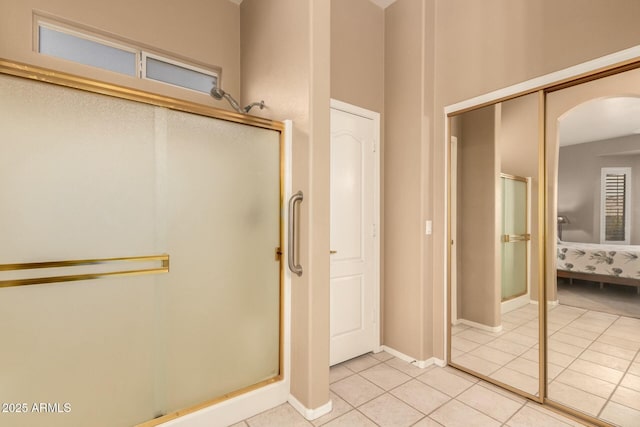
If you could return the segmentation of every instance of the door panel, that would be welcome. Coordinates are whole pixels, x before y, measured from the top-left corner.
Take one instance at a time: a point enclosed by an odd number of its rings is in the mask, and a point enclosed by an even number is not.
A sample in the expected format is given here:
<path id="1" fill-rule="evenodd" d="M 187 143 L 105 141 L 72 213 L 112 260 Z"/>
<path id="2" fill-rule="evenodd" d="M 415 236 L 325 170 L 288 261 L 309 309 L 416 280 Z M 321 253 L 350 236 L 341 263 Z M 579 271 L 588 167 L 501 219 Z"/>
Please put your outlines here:
<path id="1" fill-rule="evenodd" d="M 377 327 L 374 310 L 374 203 L 374 122 L 370 119 L 332 108 L 331 113 L 331 289 L 331 350 L 330 361 L 332 365 L 373 350 L 376 341 Z"/>

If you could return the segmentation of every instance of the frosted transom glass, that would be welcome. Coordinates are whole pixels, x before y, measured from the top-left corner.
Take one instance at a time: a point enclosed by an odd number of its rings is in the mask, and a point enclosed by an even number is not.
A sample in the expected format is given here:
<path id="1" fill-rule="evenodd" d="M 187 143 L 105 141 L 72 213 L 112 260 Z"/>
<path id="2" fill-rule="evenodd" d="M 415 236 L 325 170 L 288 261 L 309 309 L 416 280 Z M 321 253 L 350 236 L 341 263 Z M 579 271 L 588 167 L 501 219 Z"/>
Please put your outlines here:
<path id="1" fill-rule="evenodd" d="M 45 54 L 88 65 L 132 76 L 136 76 L 136 53 L 108 45 L 42 26 L 39 26 L 39 52 Z"/>
<path id="2" fill-rule="evenodd" d="M 176 65 L 150 57 L 146 57 L 146 77 L 155 80 L 205 93 L 209 93 L 213 87 L 217 85 L 217 77 Z"/>
<path id="3" fill-rule="evenodd" d="M 171 255 L 170 272 L 166 274 L 0 288 L 0 323 L 4 328 L 0 365 L 0 402 L 28 402 L 30 413 L 0 413 L 1 424 L 17 427 L 130 426 L 228 394 L 280 375 L 280 262 L 274 255 L 280 244 L 280 132 L 160 108 L 29 80 L 0 75 L 0 121 L 3 137 L 0 141 L 0 264 L 164 254 Z M 30 405 L 42 402 L 69 406 L 69 412 L 33 413 Z"/>

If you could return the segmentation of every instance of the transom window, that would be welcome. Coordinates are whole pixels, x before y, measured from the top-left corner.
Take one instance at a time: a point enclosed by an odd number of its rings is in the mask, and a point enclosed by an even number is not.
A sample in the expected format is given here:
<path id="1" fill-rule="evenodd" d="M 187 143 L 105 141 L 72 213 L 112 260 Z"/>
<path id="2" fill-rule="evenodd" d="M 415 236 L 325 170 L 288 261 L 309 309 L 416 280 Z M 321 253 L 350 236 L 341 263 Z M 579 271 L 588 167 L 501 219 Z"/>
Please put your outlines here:
<path id="1" fill-rule="evenodd" d="M 106 37 L 83 29 L 74 28 L 69 25 L 36 16 L 37 28 L 35 46 L 38 53 L 44 54 L 130 76 L 139 78 L 152 80 L 186 89 L 208 94 L 212 88 L 218 85 L 219 69 L 210 69 L 146 50 L 131 43 Z"/>

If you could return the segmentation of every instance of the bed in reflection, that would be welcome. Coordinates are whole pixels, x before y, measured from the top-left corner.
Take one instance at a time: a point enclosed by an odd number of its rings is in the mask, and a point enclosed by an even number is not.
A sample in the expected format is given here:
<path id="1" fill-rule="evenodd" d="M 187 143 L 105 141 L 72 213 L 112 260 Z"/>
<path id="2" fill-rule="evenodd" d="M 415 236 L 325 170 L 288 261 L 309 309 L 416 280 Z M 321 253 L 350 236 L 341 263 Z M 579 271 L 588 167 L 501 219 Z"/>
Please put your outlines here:
<path id="1" fill-rule="evenodd" d="M 608 245 L 558 241 L 557 246 L 557 277 L 562 278 L 568 278 L 570 285 L 574 279 L 585 280 L 600 283 L 601 287 L 605 284 L 616 284 L 636 287 L 640 294 L 640 246 L 634 245 Z"/>

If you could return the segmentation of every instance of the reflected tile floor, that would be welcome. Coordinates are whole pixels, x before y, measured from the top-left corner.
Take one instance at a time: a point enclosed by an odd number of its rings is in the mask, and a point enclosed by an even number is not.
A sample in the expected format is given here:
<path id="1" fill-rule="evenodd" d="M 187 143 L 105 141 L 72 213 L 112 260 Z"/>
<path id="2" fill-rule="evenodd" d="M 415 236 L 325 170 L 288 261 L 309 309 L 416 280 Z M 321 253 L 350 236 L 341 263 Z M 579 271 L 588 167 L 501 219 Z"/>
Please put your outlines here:
<path id="1" fill-rule="evenodd" d="M 563 305 L 550 307 L 547 321 L 548 327 L 548 358 L 549 398 L 562 404 L 619 426 L 640 426 L 640 325 L 640 319 L 614 315 Z M 490 377 L 515 386 L 534 395 L 538 395 L 538 351 L 537 337 L 538 329 L 537 306 L 529 305 L 503 315 L 503 332 L 490 332 L 463 325 L 457 325 L 452 328 L 452 360 Z"/>
<path id="2" fill-rule="evenodd" d="M 297 426 L 356 427 L 378 426 L 387 427 L 430 427 L 507 426 L 511 427 L 540 426 L 576 427 L 582 424 L 551 411 L 535 403 L 452 368 L 432 366 L 420 369 L 385 352 L 368 354 L 332 367 L 330 371 L 330 390 L 333 407 L 332 412 L 314 421 L 307 421 L 288 404 L 284 404 L 234 425 L 240 427 L 274 426 L 281 427 Z"/>

